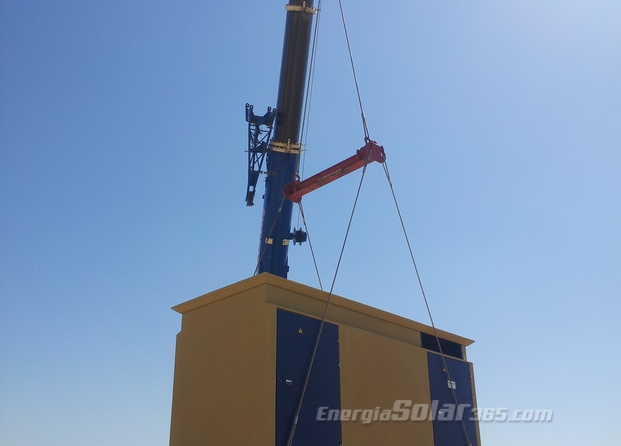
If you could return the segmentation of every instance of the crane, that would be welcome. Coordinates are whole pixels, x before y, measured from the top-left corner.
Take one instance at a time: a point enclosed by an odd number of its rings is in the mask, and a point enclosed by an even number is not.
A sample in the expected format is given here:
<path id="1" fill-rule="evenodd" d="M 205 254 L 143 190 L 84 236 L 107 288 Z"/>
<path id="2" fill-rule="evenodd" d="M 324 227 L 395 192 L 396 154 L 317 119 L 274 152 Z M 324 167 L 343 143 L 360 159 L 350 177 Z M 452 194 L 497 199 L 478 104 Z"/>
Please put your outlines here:
<path id="1" fill-rule="evenodd" d="M 267 272 L 285 278 L 289 270 L 288 259 L 288 248 L 291 242 L 295 244 L 306 241 L 306 233 L 300 228 L 291 229 L 293 203 L 300 202 L 302 196 L 374 161 L 382 163 L 387 159 L 383 148 L 369 138 L 365 138 L 365 145 L 349 158 L 305 180 L 299 180 L 297 170 L 302 147 L 300 137 L 313 17 L 318 12 L 313 6 L 313 0 L 290 0 L 286 7 L 287 11 L 277 104 L 275 109 L 269 107 L 264 115 L 255 115 L 253 106 L 246 103 L 246 120 L 248 124 L 248 184 L 246 194 L 246 205 L 253 206 L 257 182 L 261 173 L 265 173 L 265 188 L 257 273 Z"/>

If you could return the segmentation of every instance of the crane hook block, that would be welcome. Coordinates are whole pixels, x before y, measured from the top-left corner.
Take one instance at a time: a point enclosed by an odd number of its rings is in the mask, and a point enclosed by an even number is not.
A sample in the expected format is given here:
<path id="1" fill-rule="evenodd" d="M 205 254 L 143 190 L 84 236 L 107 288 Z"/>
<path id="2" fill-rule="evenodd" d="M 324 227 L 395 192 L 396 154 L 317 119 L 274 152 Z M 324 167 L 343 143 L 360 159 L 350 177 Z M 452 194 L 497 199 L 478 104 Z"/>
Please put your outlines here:
<path id="1" fill-rule="evenodd" d="M 289 200 L 297 203 L 301 201 L 302 196 L 358 169 L 363 167 L 367 164 L 374 161 L 382 163 L 387 159 L 383 147 L 378 145 L 376 142 L 369 139 L 363 147 L 356 151 L 355 155 L 342 161 L 327 169 L 302 181 L 296 180 L 286 184 L 283 189 L 283 195 Z"/>

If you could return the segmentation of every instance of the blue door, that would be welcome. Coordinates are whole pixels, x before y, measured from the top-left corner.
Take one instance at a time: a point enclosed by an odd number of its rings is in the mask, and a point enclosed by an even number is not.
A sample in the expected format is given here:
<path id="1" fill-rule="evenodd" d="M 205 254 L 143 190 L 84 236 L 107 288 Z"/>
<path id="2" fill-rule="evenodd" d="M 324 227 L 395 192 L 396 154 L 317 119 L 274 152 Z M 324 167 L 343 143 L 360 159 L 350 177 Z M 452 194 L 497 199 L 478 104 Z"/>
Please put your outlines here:
<path id="1" fill-rule="evenodd" d="M 471 445 L 478 446 L 473 408 L 474 401 L 469 363 L 444 356 L 451 378 L 450 382 L 447 377 L 442 358 L 439 354 L 428 352 L 428 366 L 432 406 L 435 410 L 435 418 L 433 422 L 434 446 L 468 446 L 464 427 Z M 451 387 L 455 392 L 458 402 L 456 406 Z M 462 413 L 460 417 L 459 405 L 463 405 L 461 409 Z"/>
<path id="2" fill-rule="evenodd" d="M 277 313 L 276 404 L 276 446 L 286 446 L 293 425 L 294 417 L 301 395 L 321 321 L 310 317 L 279 309 Z M 340 410 L 340 386 L 338 326 L 325 322 L 323 329 L 299 417 L 292 446 L 341 446 L 341 421 L 317 421 L 318 410 L 323 407 Z"/>

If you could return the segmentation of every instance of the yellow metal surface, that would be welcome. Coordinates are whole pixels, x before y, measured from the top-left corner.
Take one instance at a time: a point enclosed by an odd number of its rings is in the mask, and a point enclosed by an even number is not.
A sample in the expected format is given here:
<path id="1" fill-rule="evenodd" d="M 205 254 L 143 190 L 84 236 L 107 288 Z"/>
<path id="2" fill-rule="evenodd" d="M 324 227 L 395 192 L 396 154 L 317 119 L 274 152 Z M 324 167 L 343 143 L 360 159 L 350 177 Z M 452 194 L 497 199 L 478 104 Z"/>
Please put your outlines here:
<path id="1" fill-rule="evenodd" d="M 360 329 L 343 325 L 339 327 L 341 366 L 341 404 L 343 409 L 374 409 L 378 407 L 382 410 L 392 409 L 395 401 L 404 400 L 430 404 L 430 394 L 426 351 L 416 346 Z M 433 445 L 433 435 L 431 422 L 395 421 L 380 421 L 367 424 L 349 421 L 342 423 L 343 445 Z"/>
<path id="2" fill-rule="evenodd" d="M 170 446 L 274 444 L 275 385 L 274 371 L 276 358 L 275 350 L 276 318 L 272 308 L 265 305 L 264 289 L 256 288 L 239 292 L 184 313 L 181 331 L 177 337 Z"/>

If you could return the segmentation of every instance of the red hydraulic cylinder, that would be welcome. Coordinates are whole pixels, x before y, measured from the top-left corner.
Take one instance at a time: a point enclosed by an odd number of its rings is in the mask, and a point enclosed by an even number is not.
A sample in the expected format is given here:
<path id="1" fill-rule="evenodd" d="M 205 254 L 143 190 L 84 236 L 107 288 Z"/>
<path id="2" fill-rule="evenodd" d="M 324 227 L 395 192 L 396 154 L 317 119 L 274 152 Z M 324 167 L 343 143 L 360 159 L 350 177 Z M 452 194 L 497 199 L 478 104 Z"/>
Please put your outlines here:
<path id="1" fill-rule="evenodd" d="M 383 147 L 378 145 L 375 141 L 369 140 L 361 149 L 357 150 L 355 155 L 325 170 L 302 181 L 296 180 L 286 184 L 283 189 L 284 196 L 289 200 L 297 203 L 301 201 L 302 196 L 364 166 L 368 162 L 369 163 L 374 161 L 382 163 L 386 160 L 386 156 Z"/>

